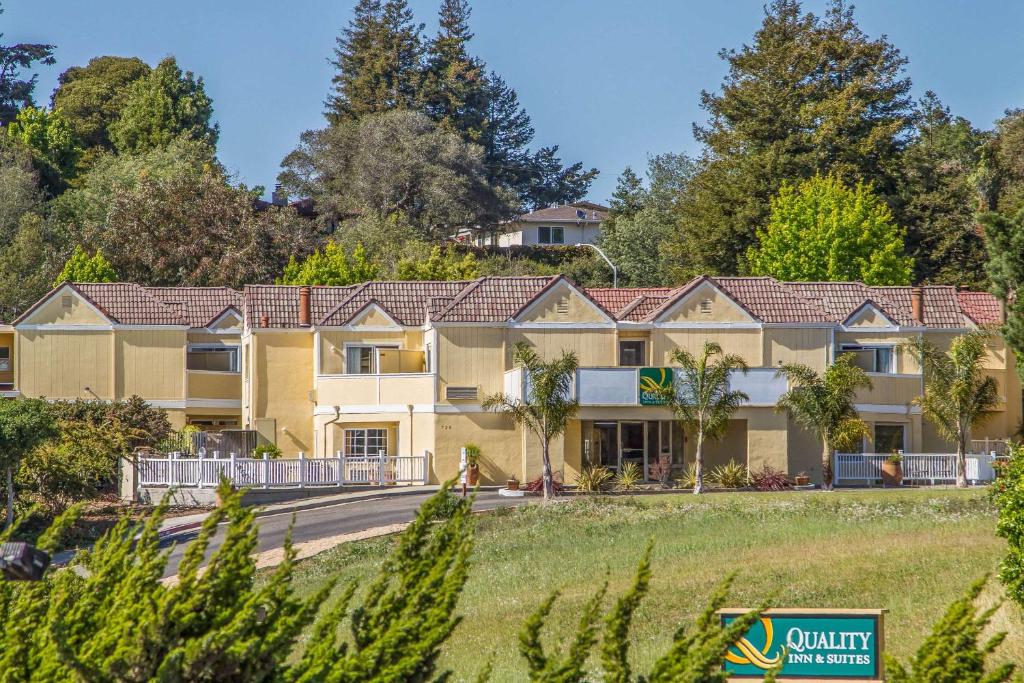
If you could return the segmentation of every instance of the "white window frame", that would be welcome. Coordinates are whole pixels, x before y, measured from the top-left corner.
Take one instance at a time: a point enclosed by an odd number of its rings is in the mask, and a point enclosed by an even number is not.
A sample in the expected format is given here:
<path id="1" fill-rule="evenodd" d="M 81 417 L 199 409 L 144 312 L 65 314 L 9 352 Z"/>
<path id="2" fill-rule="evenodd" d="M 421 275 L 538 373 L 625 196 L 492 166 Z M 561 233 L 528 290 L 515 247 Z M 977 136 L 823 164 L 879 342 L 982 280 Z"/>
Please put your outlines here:
<path id="1" fill-rule="evenodd" d="M 565 235 L 563 226 L 539 226 L 537 229 L 537 238 L 538 244 L 561 245 L 565 245 Z M 548 239 L 546 240 L 542 239 L 541 234 L 542 229 L 548 231 Z M 556 233 L 559 237 L 559 239 L 555 239 Z"/>
<path id="2" fill-rule="evenodd" d="M 875 344 L 841 343 L 839 351 L 840 355 L 847 352 L 868 351 L 873 351 L 873 369 L 867 372 L 872 374 L 891 375 L 898 374 L 896 369 L 897 361 L 897 353 L 896 346 L 891 344 Z M 884 350 L 889 352 L 890 366 L 888 370 L 879 370 L 879 360 L 878 351 Z"/>
<path id="3" fill-rule="evenodd" d="M 387 454 L 389 437 L 387 428 L 344 428 L 343 433 L 344 455 L 354 457 L 363 457 L 378 456 L 381 450 Z M 350 443 L 357 445 L 350 447 Z"/>
<path id="4" fill-rule="evenodd" d="M 186 368 L 189 372 L 207 372 L 225 374 L 241 374 L 241 356 L 240 345 L 233 344 L 199 343 L 191 344 L 187 345 Z M 188 359 L 187 355 L 194 352 L 212 352 L 226 352 L 230 354 L 230 366 L 234 368 L 226 371 L 214 370 L 197 370 L 188 368 Z"/>
<path id="5" fill-rule="evenodd" d="M 401 348 L 399 344 L 363 342 L 344 343 L 344 372 L 341 374 L 363 376 L 380 374 L 379 370 L 380 364 L 380 349 L 391 349 L 400 350 Z M 369 373 L 355 372 L 350 372 L 349 363 L 349 349 L 354 348 L 367 348 L 371 349 L 371 368 Z"/>

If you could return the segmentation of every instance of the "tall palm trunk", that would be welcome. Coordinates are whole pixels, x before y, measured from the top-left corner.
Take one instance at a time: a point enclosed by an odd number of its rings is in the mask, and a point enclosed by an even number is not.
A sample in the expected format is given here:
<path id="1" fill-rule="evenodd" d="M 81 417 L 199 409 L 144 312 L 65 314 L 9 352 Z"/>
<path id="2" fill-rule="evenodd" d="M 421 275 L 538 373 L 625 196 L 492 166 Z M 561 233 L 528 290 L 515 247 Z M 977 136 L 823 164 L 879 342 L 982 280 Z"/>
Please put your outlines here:
<path id="1" fill-rule="evenodd" d="M 822 462 L 823 486 L 823 490 L 831 490 L 833 486 L 833 474 L 832 451 L 831 445 L 827 440 L 823 440 Z"/>
<path id="2" fill-rule="evenodd" d="M 704 462 L 703 453 L 703 446 L 704 438 L 703 431 L 698 428 L 695 458 L 695 484 L 693 494 L 701 494 L 703 490 L 703 466 Z"/>
<path id="3" fill-rule="evenodd" d="M 957 442 L 957 458 L 956 462 L 957 472 L 957 488 L 967 488 L 968 484 L 966 474 L 966 447 L 967 436 L 962 430 Z"/>
<path id="4" fill-rule="evenodd" d="M 542 472 L 543 496 L 545 501 L 552 499 L 554 494 L 553 487 L 552 471 L 550 459 L 549 444 L 548 440 L 542 440 Z"/>

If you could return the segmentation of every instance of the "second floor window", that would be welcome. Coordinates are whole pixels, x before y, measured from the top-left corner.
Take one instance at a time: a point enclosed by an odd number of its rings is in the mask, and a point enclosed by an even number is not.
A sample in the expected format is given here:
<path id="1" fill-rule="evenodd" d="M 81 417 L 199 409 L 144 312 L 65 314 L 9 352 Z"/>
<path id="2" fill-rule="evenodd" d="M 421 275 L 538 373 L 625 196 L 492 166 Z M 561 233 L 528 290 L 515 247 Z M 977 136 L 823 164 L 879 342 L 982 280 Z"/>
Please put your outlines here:
<path id="1" fill-rule="evenodd" d="M 560 227 L 546 227 L 538 227 L 538 243 L 543 244 L 564 244 L 564 228 Z"/>
<path id="2" fill-rule="evenodd" d="M 11 371 L 11 364 L 10 347 L 0 347 L 0 371 Z"/>
<path id="3" fill-rule="evenodd" d="M 192 345 L 188 347 L 186 366 L 188 370 L 194 370 L 239 373 L 239 350 L 238 346 L 212 345 Z"/>
<path id="4" fill-rule="evenodd" d="M 345 374 L 374 374 L 394 372 L 400 371 L 394 366 L 397 359 L 394 355 L 398 350 L 397 346 L 368 345 L 349 345 L 345 347 Z M 391 362 L 382 362 L 382 351 L 388 352 L 392 354 L 389 358 Z"/>
<path id="5" fill-rule="evenodd" d="M 854 364 L 867 372 L 892 374 L 896 373 L 895 362 L 895 352 L 893 346 L 873 346 L 853 344 L 843 344 L 840 348 L 840 353 L 854 355 Z"/>
<path id="6" fill-rule="evenodd" d="M 646 364 L 645 342 L 642 340 L 621 340 L 619 343 L 619 365 L 626 367 L 638 367 Z"/>

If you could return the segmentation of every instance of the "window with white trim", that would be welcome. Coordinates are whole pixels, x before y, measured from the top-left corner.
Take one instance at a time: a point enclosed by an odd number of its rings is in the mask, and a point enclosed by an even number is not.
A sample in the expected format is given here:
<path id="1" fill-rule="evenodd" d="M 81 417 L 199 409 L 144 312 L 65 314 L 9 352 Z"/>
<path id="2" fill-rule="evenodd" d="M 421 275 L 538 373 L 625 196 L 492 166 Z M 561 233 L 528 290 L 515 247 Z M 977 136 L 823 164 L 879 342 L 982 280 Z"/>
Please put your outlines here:
<path id="1" fill-rule="evenodd" d="M 854 358 L 854 364 L 867 372 L 891 374 L 895 374 L 896 370 L 895 363 L 895 347 L 890 345 L 876 345 L 842 344 L 840 348 L 840 354 L 852 354 Z"/>
<path id="2" fill-rule="evenodd" d="M 10 347 L 0 347 L 0 371 L 11 371 L 11 366 Z"/>
<path id="3" fill-rule="evenodd" d="M 543 244 L 564 244 L 564 227 L 555 227 L 543 226 L 538 228 L 538 243 Z"/>
<path id="4" fill-rule="evenodd" d="M 375 456 L 388 451 L 388 429 L 372 428 L 370 429 L 344 429 L 344 435 L 345 455 L 352 456 Z"/>
<path id="5" fill-rule="evenodd" d="M 376 374 L 380 372 L 380 349 L 399 349 L 397 345 L 352 344 L 345 346 L 345 363 L 344 374 Z"/>
<path id="6" fill-rule="evenodd" d="M 240 369 L 239 364 L 239 347 L 228 345 L 196 345 L 188 345 L 186 364 L 187 370 L 194 370 L 238 373 Z"/>

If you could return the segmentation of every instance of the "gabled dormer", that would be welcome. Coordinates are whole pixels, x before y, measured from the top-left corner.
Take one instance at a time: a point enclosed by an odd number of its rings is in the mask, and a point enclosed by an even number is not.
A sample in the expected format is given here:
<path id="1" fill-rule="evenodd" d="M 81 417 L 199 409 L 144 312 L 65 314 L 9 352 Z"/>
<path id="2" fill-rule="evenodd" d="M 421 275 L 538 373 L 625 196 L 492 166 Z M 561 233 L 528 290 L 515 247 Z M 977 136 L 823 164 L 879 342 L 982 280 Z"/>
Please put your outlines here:
<path id="1" fill-rule="evenodd" d="M 512 317 L 512 322 L 517 325 L 531 326 L 538 325 L 581 324 L 614 326 L 614 319 L 586 293 L 577 288 L 570 280 L 560 277 L 555 279 Z"/>
<path id="2" fill-rule="evenodd" d="M 654 314 L 654 322 L 669 325 L 678 324 L 690 326 L 730 324 L 757 324 L 761 322 L 727 292 L 718 286 L 709 278 L 701 278 L 682 291 L 663 305 L 662 310 Z"/>

